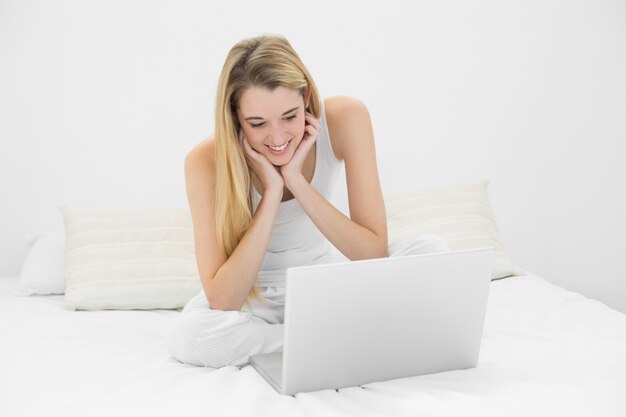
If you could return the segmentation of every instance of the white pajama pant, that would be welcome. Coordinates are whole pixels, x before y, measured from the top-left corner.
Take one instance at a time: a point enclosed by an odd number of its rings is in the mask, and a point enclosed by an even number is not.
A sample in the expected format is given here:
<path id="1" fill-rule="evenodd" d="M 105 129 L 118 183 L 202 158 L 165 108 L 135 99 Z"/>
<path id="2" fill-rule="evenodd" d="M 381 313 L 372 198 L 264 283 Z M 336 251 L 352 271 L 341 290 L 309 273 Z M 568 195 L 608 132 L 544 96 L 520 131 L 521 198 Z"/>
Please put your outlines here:
<path id="1" fill-rule="evenodd" d="M 251 355 L 282 350 L 284 327 L 284 307 L 285 287 L 270 286 L 260 288 L 262 294 L 267 301 L 266 305 L 253 301 L 250 308 L 245 307 L 240 311 L 226 311 L 211 309 L 203 290 L 187 302 L 175 320 L 168 339 L 168 350 L 173 357 L 181 362 L 198 366 L 204 366 L 217 368 L 228 365 L 235 365 L 239 366 L 247 364 Z M 390 244 L 388 248 L 389 256 L 396 256 L 445 251 L 450 250 L 443 239 L 435 235 L 423 234 Z"/>

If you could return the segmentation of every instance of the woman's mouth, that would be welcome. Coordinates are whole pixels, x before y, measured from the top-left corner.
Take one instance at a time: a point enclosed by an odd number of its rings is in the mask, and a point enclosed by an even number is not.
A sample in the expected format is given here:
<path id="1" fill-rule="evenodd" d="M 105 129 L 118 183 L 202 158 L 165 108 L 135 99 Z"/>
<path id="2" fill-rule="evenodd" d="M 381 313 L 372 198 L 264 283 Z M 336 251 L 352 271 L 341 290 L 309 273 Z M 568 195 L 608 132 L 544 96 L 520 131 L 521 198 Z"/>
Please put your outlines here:
<path id="1" fill-rule="evenodd" d="M 289 147 L 291 142 L 293 138 L 290 140 L 285 144 L 280 147 L 277 147 L 275 148 L 268 145 L 266 145 L 270 150 L 270 152 L 274 155 L 281 155 L 285 153 Z"/>

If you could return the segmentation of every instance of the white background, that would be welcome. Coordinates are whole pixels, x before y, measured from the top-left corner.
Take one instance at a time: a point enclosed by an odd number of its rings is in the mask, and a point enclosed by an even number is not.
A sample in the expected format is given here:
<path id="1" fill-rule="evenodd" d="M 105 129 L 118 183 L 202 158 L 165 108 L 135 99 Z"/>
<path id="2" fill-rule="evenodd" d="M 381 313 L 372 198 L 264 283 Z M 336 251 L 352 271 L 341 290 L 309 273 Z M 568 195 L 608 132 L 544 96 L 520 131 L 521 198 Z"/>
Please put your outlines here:
<path id="1" fill-rule="evenodd" d="M 602 0 L 461 1 L 403 2 L 319 1 L 205 2 L 178 1 L 0 0 L 0 276 L 18 275 L 26 252 L 25 236 L 33 232 L 63 229 L 58 205 L 75 204 L 84 206 L 145 205 L 186 206 L 182 160 L 189 150 L 213 131 L 215 90 L 221 66 L 230 47 L 242 38 L 263 33 L 280 33 L 287 37 L 313 75 L 323 97 L 349 94 L 367 104 L 374 126 L 380 175 L 385 194 L 427 186 L 462 184 L 488 178 L 491 201 L 504 246 L 514 263 L 570 290 L 577 291 L 626 313 L 626 2 Z M 333 202 L 346 212 L 346 196 L 340 194 Z"/>

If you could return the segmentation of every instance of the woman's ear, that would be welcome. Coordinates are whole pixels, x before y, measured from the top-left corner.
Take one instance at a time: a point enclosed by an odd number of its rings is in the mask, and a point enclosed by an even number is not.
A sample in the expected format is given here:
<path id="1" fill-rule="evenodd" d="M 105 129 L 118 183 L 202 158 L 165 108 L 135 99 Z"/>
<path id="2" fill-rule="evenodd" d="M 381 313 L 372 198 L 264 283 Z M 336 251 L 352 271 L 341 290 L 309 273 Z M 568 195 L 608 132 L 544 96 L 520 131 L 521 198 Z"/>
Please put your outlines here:
<path id="1" fill-rule="evenodd" d="M 307 87 L 307 90 L 305 94 L 305 106 L 306 110 L 308 110 L 310 106 L 310 98 L 312 91 L 311 86 Z"/>

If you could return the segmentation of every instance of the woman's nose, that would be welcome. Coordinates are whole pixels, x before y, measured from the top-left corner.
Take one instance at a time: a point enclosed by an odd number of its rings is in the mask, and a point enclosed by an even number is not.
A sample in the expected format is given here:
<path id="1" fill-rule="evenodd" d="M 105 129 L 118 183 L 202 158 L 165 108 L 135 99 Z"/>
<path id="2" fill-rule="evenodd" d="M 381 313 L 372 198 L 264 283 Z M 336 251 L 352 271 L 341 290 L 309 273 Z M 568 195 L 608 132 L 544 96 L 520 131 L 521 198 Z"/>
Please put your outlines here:
<path id="1" fill-rule="evenodd" d="M 270 133 L 270 137 L 268 138 L 268 142 L 273 146 L 280 146 L 284 144 L 288 139 L 289 138 L 285 139 L 288 135 L 284 132 L 282 131 L 278 128 L 274 128 Z"/>

